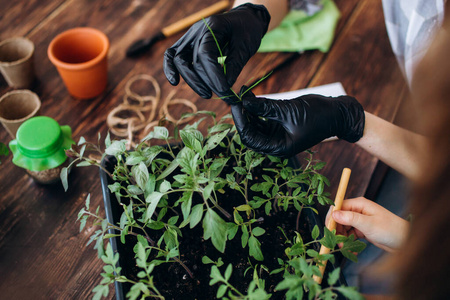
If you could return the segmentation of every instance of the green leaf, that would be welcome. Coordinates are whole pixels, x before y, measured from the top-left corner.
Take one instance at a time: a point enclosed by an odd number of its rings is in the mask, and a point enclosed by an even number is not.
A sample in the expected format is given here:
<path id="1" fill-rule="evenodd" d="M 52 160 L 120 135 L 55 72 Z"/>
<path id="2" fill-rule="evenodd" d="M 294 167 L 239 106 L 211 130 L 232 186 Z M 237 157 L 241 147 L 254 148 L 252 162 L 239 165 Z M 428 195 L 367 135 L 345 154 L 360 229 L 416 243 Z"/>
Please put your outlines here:
<path id="1" fill-rule="evenodd" d="M 254 235 L 250 236 L 248 241 L 249 247 L 249 254 L 259 261 L 263 261 L 264 259 L 260 246 L 261 246 L 260 242 L 255 238 L 257 237 L 253 236 Z"/>
<path id="2" fill-rule="evenodd" d="M 326 164 L 326 162 L 318 162 L 317 164 L 313 166 L 313 169 L 316 170 L 321 170 Z"/>
<path id="3" fill-rule="evenodd" d="M 220 272 L 217 266 L 215 265 L 214 264 L 211 268 L 210 277 L 212 278 L 209 283 L 210 287 L 218 282 L 223 282 L 225 281 Z"/>
<path id="4" fill-rule="evenodd" d="M 239 226 L 230 222 L 229 224 L 228 222 L 228 240 L 232 240 L 234 238 L 238 231 L 239 227 Z"/>
<path id="5" fill-rule="evenodd" d="M 247 170 L 245 168 L 241 167 L 236 167 L 232 168 L 239 174 L 241 175 L 245 175 L 247 174 Z"/>
<path id="6" fill-rule="evenodd" d="M 229 128 L 228 130 L 226 130 L 217 134 L 210 136 L 206 142 L 206 146 L 207 150 L 211 150 L 217 147 L 222 141 L 228 133 L 229 132 Z"/>
<path id="7" fill-rule="evenodd" d="M 324 188 L 324 182 L 321 180 L 320 180 L 318 185 L 317 192 L 318 195 L 322 195 Z"/>
<path id="8" fill-rule="evenodd" d="M 252 234 L 257 237 L 262 235 L 266 232 L 265 231 L 263 228 L 259 227 L 255 227 L 254 229 L 253 227 Z"/>
<path id="9" fill-rule="evenodd" d="M 185 146 L 197 152 L 200 152 L 202 147 L 201 143 L 202 139 L 203 138 L 199 139 L 199 135 L 195 133 L 197 132 L 196 131 L 190 130 L 181 130 L 180 132 L 180 136 Z M 202 137 L 201 133 L 200 136 Z"/>
<path id="10" fill-rule="evenodd" d="M 190 217 L 190 226 L 191 230 L 193 228 L 200 222 L 203 215 L 203 203 L 199 204 L 198 204 L 193 207 L 192 210 Z"/>
<path id="11" fill-rule="evenodd" d="M 137 165 L 133 166 L 131 170 L 134 178 L 135 179 L 137 184 L 142 191 L 146 189 L 145 188 L 146 184 L 149 179 L 149 174 L 148 170 L 146 166 L 143 162 L 140 162 L 139 165 Z"/>
<path id="12" fill-rule="evenodd" d="M 227 267 L 225 272 L 224 275 L 225 280 L 227 281 L 231 278 L 232 270 L 232 264 L 229 264 Z"/>
<path id="13" fill-rule="evenodd" d="M 218 132 L 222 132 L 228 129 L 230 129 L 234 126 L 232 124 L 224 123 L 219 123 L 221 124 L 217 124 L 211 127 L 208 131 L 210 134 Z"/>
<path id="14" fill-rule="evenodd" d="M 308 249 L 306 252 L 309 257 L 316 258 L 320 255 L 319 254 L 316 250 L 312 249 Z"/>
<path id="15" fill-rule="evenodd" d="M 225 221 L 214 211 L 212 209 L 208 208 L 203 219 L 204 239 L 206 240 L 211 238 L 213 244 L 217 250 L 223 253 L 225 249 L 227 237 L 227 225 Z"/>
<path id="16" fill-rule="evenodd" d="M 121 186 L 119 182 L 114 182 L 114 184 L 112 184 L 108 185 L 108 187 L 111 193 L 115 193 L 120 191 L 121 187 Z"/>
<path id="17" fill-rule="evenodd" d="M 330 249 L 334 249 L 337 243 L 335 234 L 331 232 L 328 228 L 324 227 L 324 236 L 320 241 L 321 244 Z"/>
<path id="18" fill-rule="evenodd" d="M 83 161 L 81 162 L 77 164 L 76 163 L 76 167 L 82 167 L 94 165 L 88 161 Z"/>
<path id="19" fill-rule="evenodd" d="M 182 202 L 181 207 L 184 220 L 187 220 L 189 216 L 191 213 L 192 202 L 192 198 L 193 192 L 191 191 L 186 191 L 185 193 L 184 191 L 182 198 L 179 200 Z"/>
<path id="20" fill-rule="evenodd" d="M 136 300 L 142 292 L 143 295 L 149 295 L 150 293 L 150 292 L 147 286 L 142 282 L 137 282 L 139 283 L 136 283 L 131 287 L 129 292 L 127 293 L 126 298 L 132 300 Z"/>
<path id="21" fill-rule="evenodd" d="M 143 192 L 138 186 L 134 185 L 128 185 L 127 188 L 128 193 L 132 195 L 139 195 L 143 194 Z"/>
<path id="22" fill-rule="evenodd" d="M 107 297 L 109 293 L 109 286 L 107 285 L 98 285 L 91 291 L 94 293 L 93 300 L 99 300 L 103 297 Z"/>
<path id="23" fill-rule="evenodd" d="M 218 288 L 216 296 L 218 300 L 219 299 L 222 298 L 225 294 L 227 290 L 227 285 L 223 284 L 224 285 L 219 286 L 219 288 Z"/>
<path id="24" fill-rule="evenodd" d="M 116 156 L 116 157 L 122 154 L 126 151 L 126 141 L 113 141 L 110 146 L 105 149 L 105 153 L 108 155 Z"/>
<path id="25" fill-rule="evenodd" d="M 259 165 L 264 161 L 265 157 L 264 156 L 259 158 L 258 158 L 252 161 L 250 167 L 253 168 L 257 167 Z"/>
<path id="26" fill-rule="evenodd" d="M 329 286 L 333 286 L 337 281 L 339 278 L 340 272 L 340 268 L 336 268 L 336 269 L 332 271 L 332 272 L 328 274 L 328 284 Z"/>
<path id="27" fill-rule="evenodd" d="M 249 236 L 248 230 L 246 226 L 244 224 L 242 227 L 241 225 L 242 234 L 241 238 L 241 242 L 242 248 L 245 248 L 248 242 Z"/>
<path id="28" fill-rule="evenodd" d="M 158 181 L 165 178 L 173 172 L 179 165 L 179 163 L 177 159 L 174 159 L 170 164 L 156 179 Z"/>
<path id="29" fill-rule="evenodd" d="M 319 227 L 316 225 L 315 225 L 312 231 L 311 236 L 312 234 L 312 239 L 315 240 L 317 239 L 320 233 Z"/>
<path id="30" fill-rule="evenodd" d="M 82 218 L 81 216 L 80 223 L 80 232 L 83 230 L 86 225 L 87 220 L 87 216 L 83 216 Z"/>
<path id="31" fill-rule="evenodd" d="M 243 222 L 243 218 L 242 218 L 237 210 L 236 210 L 234 211 L 233 212 L 234 222 L 238 225 L 242 224 Z"/>
<path id="32" fill-rule="evenodd" d="M 165 193 L 171 189 L 171 183 L 169 181 L 165 180 L 161 183 L 159 190 L 161 193 Z"/>
<path id="33" fill-rule="evenodd" d="M 209 199 L 212 192 L 214 188 L 215 184 L 212 180 L 204 189 L 203 192 L 203 197 L 205 200 Z"/>
<path id="34" fill-rule="evenodd" d="M 364 300 L 364 297 L 357 291 L 352 287 L 336 287 L 335 289 L 348 299 L 357 300 Z"/>
<path id="35" fill-rule="evenodd" d="M 157 192 L 152 192 L 146 199 L 146 203 L 147 203 L 151 204 L 147 207 L 145 218 L 146 221 L 150 220 L 160 200 L 164 194 Z"/>
<path id="36" fill-rule="evenodd" d="M 61 169 L 60 176 L 61 181 L 65 191 L 67 192 L 68 188 L 68 169 L 69 168 L 65 167 Z"/>
<path id="37" fill-rule="evenodd" d="M 109 147 L 111 144 L 110 133 L 108 130 L 108 132 L 105 139 L 104 144 L 105 142 L 105 147 Z"/>
<path id="38" fill-rule="evenodd" d="M 226 164 L 229 159 L 230 158 L 216 158 L 218 159 L 214 159 L 209 167 L 210 177 L 212 179 L 216 178 L 222 171 Z"/>
<path id="39" fill-rule="evenodd" d="M 272 209 L 272 204 L 271 202 L 267 202 L 265 205 L 265 211 L 266 215 L 269 215 Z"/>
<path id="40" fill-rule="evenodd" d="M 138 266 L 144 268 L 145 268 L 146 264 L 145 263 L 147 259 L 147 257 L 145 247 L 146 246 L 139 242 L 137 244 L 137 248 L 136 255 L 139 260 Z"/>
<path id="41" fill-rule="evenodd" d="M 353 253 L 349 251 L 343 251 L 341 250 L 342 255 L 353 262 L 357 263 L 356 262 L 358 261 L 357 256 Z"/>
<path id="42" fill-rule="evenodd" d="M 143 142 L 152 139 L 162 139 L 167 140 L 169 136 L 168 128 L 160 126 L 155 126 L 151 132 L 140 141 Z"/>
<path id="43" fill-rule="evenodd" d="M 209 258 L 209 257 L 205 255 L 205 256 L 202 257 L 202 263 L 205 264 L 214 264 L 214 261 Z"/>
<path id="44" fill-rule="evenodd" d="M 155 126 L 153 129 L 154 134 L 153 138 L 158 139 L 162 139 L 167 140 L 169 136 L 169 132 L 167 128 L 165 127 L 159 126 Z"/>
<path id="45" fill-rule="evenodd" d="M 129 156 L 126 157 L 126 165 L 128 165 L 133 166 L 138 164 L 141 162 L 146 160 L 146 157 L 141 154 L 141 153 L 137 151 L 134 151 L 129 153 Z"/>
<path id="46" fill-rule="evenodd" d="M 235 208 L 236 210 L 246 212 L 248 213 L 252 211 L 252 209 L 249 205 L 245 204 L 241 205 L 240 205 Z"/>

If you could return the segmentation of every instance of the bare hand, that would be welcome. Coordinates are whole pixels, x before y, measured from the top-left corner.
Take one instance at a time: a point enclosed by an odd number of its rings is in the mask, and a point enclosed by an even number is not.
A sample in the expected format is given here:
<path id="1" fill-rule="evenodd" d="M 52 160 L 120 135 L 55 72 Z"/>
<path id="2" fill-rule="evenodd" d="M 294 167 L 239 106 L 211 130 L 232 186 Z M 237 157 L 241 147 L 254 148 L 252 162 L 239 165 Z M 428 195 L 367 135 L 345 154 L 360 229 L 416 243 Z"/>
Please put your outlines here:
<path id="1" fill-rule="evenodd" d="M 350 199 L 344 201 L 341 210 L 332 212 L 332 206 L 325 219 L 327 224 L 331 214 L 337 225 L 336 233 L 347 236 L 353 234 L 358 238 L 364 238 L 378 247 L 389 252 L 393 252 L 401 246 L 407 235 L 409 228 L 409 223 L 405 220 L 392 213 L 388 210 L 372 201 L 362 197 Z"/>

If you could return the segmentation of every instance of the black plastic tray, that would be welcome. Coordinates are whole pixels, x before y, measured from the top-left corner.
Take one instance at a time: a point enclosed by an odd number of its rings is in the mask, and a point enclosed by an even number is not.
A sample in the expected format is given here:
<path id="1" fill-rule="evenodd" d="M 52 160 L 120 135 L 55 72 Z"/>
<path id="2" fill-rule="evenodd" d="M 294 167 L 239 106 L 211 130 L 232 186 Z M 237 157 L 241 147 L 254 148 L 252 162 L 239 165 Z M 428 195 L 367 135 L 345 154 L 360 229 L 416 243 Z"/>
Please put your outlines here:
<path id="1" fill-rule="evenodd" d="M 123 209 L 116 200 L 115 195 L 111 194 L 108 188 L 108 185 L 113 183 L 113 180 L 100 168 L 100 176 L 103 195 L 106 214 L 108 221 L 113 224 L 117 224 L 120 220 Z M 134 263 L 134 256 L 131 248 L 133 247 L 126 244 L 122 244 L 119 237 L 111 237 L 110 242 L 114 253 L 119 253 L 119 257 L 118 266 L 122 267 L 122 275 L 128 276 L 127 269 L 123 267 L 130 264 L 129 262 Z M 310 227 L 311 231 L 315 225 L 319 226 L 321 238 L 323 235 L 324 224 L 317 214 L 310 209 L 305 209 L 304 214 Z M 116 298 L 118 300 L 126 299 L 126 295 L 131 287 L 128 283 L 115 282 Z M 112 173 L 116 164 L 116 160 L 114 156 L 106 156 L 102 162 L 102 166 L 107 170 Z M 334 265 L 329 261 L 326 268 L 326 272 L 331 272 L 340 265 L 343 256 L 336 255 L 336 261 Z M 290 159 L 289 163 L 292 168 L 300 168 L 300 163 L 295 157 Z M 336 285 L 338 286 L 347 285 L 345 279 L 341 273 Z M 339 295 L 337 299 L 346 299 Z M 319 245 L 315 245 L 317 246 L 316 250 L 319 251 Z M 112 233 L 119 233 L 117 232 L 109 232 Z"/>

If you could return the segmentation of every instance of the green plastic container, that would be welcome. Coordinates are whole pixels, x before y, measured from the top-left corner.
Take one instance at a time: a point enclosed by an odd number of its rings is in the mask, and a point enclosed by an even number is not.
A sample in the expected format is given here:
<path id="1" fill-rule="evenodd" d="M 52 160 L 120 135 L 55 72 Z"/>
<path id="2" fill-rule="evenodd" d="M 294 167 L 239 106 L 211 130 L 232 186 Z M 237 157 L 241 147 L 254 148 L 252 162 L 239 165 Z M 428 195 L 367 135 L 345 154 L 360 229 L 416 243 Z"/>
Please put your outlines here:
<path id="1" fill-rule="evenodd" d="M 19 128 L 16 134 L 16 139 L 10 142 L 9 146 L 13 154 L 13 163 L 18 166 L 24 169 L 39 183 L 48 184 L 58 181 L 61 169 L 68 164 L 69 160 L 64 151 L 70 148 L 74 142 L 71 136 L 71 129 L 68 125 L 60 126 L 54 119 L 44 116 L 37 116 L 25 121 Z"/>

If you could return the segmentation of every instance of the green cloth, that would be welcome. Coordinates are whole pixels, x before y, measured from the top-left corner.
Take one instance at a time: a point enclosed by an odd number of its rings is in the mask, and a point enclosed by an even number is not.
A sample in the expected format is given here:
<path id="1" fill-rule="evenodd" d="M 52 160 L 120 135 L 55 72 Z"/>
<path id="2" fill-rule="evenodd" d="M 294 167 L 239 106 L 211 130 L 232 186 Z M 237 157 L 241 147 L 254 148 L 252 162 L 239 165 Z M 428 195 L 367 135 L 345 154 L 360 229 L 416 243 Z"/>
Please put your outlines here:
<path id="1" fill-rule="evenodd" d="M 323 52 L 328 52 L 334 39 L 334 34 L 337 23 L 340 16 L 340 12 L 332 0 L 324 0 L 322 10 L 309 17 L 304 11 L 298 10 L 293 10 L 288 13 L 279 26 L 266 34 L 263 39 L 258 52 L 298 52 L 308 50 L 313 50 L 317 49 Z"/>

